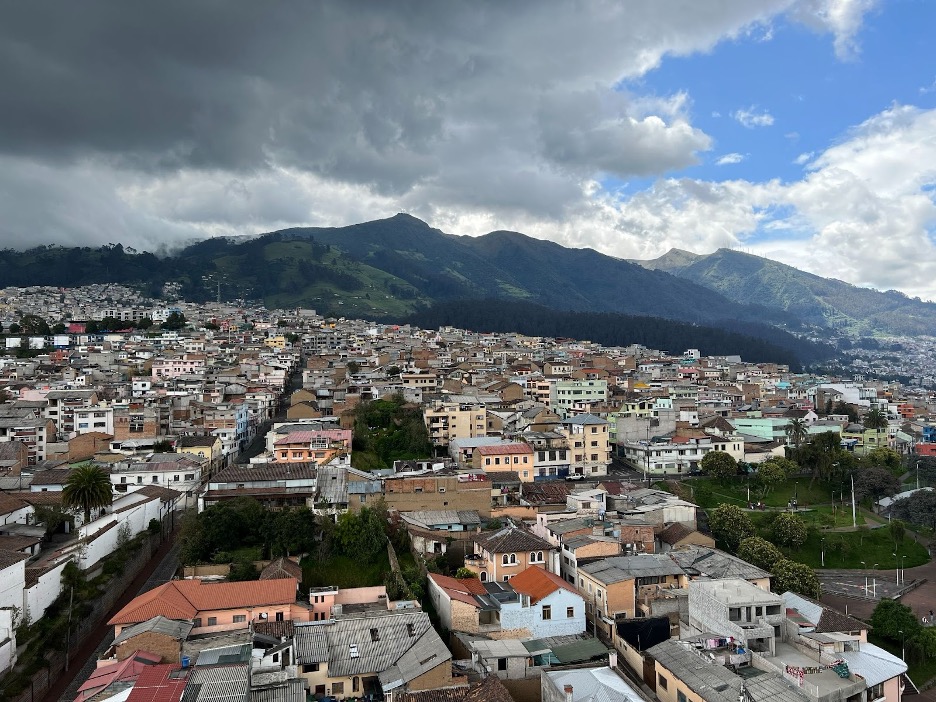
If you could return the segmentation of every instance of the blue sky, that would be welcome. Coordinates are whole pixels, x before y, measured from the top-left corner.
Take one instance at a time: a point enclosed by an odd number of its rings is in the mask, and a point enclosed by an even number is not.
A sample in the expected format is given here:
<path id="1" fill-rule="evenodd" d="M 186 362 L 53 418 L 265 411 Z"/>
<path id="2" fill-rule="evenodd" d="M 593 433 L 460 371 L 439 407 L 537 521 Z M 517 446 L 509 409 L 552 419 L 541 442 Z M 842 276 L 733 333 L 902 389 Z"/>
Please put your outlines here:
<path id="1" fill-rule="evenodd" d="M 712 51 L 665 58 L 659 68 L 622 86 L 629 90 L 666 95 L 683 92 L 689 96 L 691 121 L 714 139 L 712 150 L 702 155 L 700 164 L 669 173 L 673 176 L 717 180 L 741 178 L 758 182 L 776 178 L 786 181 L 802 177 L 803 166 L 794 162 L 801 154 L 817 154 L 848 135 L 850 129 L 895 103 L 914 105 L 928 109 L 936 107 L 936 73 L 932 32 L 936 24 L 936 3 L 925 0 L 893 0 L 880 4 L 867 17 L 858 37 L 859 53 L 845 61 L 836 56 L 829 37 L 779 16 L 768 30 L 756 28 L 750 34 L 720 42 Z M 741 109 L 774 117 L 772 125 L 748 128 L 731 116 Z M 623 187 L 628 193 L 648 187 L 652 179 L 607 179 L 608 188 Z M 727 154 L 742 154 L 743 162 L 716 166 L 718 159 Z"/>

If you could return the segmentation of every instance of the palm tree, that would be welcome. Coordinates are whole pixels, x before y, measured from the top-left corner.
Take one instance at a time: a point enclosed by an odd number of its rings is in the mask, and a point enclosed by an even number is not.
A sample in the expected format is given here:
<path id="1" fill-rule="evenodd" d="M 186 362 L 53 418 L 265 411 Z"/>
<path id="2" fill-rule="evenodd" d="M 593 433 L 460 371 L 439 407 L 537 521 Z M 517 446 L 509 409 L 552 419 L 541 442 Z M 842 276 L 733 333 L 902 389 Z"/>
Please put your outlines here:
<path id="1" fill-rule="evenodd" d="M 65 482 L 62 493 L 63 504 L 66 508 L 83 510 L 85 523 L 90 522 L 92 510 L 109 506 L 112 502 L 112 487 L 109 474 L 101 468 L 88 464 L 84 464 L 73 469 L 69 474 Z"/>
<path id="2" fill-rule="evenodd" d="M 805 441 L 808 434 L 808 426 L 805 420 L 801 418 L 792 418 L 786 426 L 785 431 L 789 441 L 793 444 L 796 449 L 799 449 L 800 445 Z"/>
<path id="3" fill-rule="evenodd" d="M 873 408 L 864 416 L 863 423 L 866 428 L 877 430 L 887 428 L 888 424 L 887 415 L 878 408 Z"/>

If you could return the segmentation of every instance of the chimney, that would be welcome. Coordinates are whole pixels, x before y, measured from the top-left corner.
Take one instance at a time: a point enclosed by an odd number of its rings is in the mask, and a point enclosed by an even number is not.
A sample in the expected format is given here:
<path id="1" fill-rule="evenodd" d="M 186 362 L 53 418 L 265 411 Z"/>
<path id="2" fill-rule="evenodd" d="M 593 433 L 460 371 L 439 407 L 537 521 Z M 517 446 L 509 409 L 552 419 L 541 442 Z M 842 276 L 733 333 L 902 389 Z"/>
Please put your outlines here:
<path id="1" fill-rule="evenodd" d="M 565 698 L 565 702 L 572 702 L 573 698 L 573 685 L 565 685 L 564 688 Z"/>
<path id="2" fill-rule="evenodd" d="M 614 670 L 617 666 L 617 652 L 613 651 L 609 653 L 609 667 Z"/>

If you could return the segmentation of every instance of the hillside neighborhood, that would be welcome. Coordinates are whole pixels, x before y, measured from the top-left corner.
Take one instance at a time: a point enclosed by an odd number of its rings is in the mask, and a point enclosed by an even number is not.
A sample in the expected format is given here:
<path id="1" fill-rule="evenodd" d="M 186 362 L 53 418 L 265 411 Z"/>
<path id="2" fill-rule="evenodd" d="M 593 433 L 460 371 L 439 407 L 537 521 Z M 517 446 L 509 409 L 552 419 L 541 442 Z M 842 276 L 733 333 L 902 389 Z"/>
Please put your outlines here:
<path id="1" fill-rule="evenodd" d="M 685 349 L 602 346 L 591 341 L 391 325 L 232 302 L 157 302 L 119 285 L 0 289 L 0 689 L 7 700 L 149 701 L 182 700 L 456 702 L 724 702 L 900 702 L 935 677 L 936 635 L 932 610 L 901 599 L 931 592 L 916 570 L 930 562 L 936 515 L 936 394 L 924 388 L 862 376 L 837 377 Z"/>

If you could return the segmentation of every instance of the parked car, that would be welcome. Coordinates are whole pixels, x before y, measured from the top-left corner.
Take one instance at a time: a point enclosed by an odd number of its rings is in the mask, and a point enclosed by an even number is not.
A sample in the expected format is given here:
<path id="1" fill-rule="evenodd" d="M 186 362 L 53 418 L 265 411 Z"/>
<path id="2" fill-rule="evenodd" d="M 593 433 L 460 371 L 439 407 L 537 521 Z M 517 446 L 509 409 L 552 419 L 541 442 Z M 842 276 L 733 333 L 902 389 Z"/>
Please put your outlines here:
<path id="1" fill-rule="evenodd" d="M 585 478 L 584 474 L 574 473 L 570 473 L 565 479 L 569 481 L 577 481 L 582 480 Z"/>

